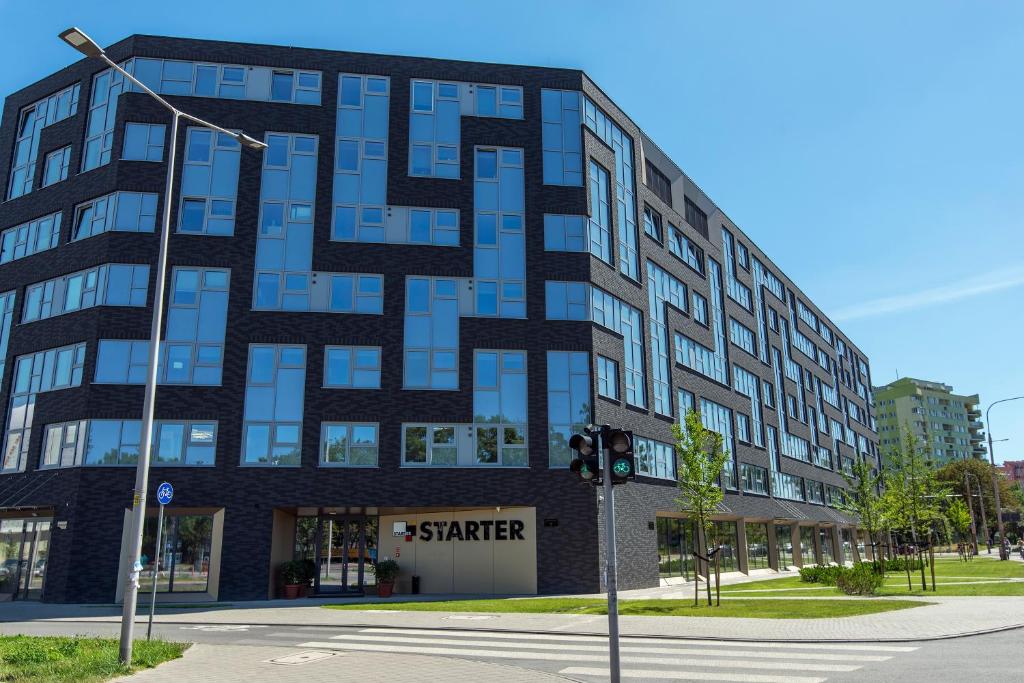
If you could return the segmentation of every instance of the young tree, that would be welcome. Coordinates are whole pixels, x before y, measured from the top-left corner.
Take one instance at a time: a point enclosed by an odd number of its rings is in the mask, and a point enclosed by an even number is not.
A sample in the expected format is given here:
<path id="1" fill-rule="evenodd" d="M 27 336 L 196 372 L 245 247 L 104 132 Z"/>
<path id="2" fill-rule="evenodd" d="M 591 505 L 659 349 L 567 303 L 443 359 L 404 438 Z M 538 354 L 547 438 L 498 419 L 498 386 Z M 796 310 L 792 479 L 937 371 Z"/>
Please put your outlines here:
<path id="1" fill-rule="evenodd" d="M 710 535 L 712 527 L 711 519 L 723 497 L 723 492 L 718 482 L 729 454 L 723 450 L 723 440 L 721 435 L 704 427 L 697 411 L 690 410 L 684 417 L 684 425 L 673 424 L 673 433 L 677 458 L 678 486 L 680 494 L 676 499 L 680 511 L 686 513 L 695 524 L 694 553 L 700 555 L 699 537 L 702 530 L 706 538 Z M 710 566 L 708 572 L 708 604 L 711 605 L 710 588 Z M 695 579 L 695 606 L 699 599 L 699 588 Z"/>
<path id="2" fill-rule="evenodd" d="M 956 497 L 946 511 L 946 517 L 952 527 L 957 533 L 958 544 L 962 544 L 968 536 L 972 521 L 970 513 L 966 505 L 962 499 Z M 967 557 L 971 554 L 968 552 Z"/>
<path id="3" fill-rule="evenodd" d="M 882 499 L 879 493 L 882 475 L 877 474 L 865 460 L 857 459 L 852 468 L 852 475 L 841 474 L 849 486 L 848 496 L 841 505 L 841 509 L 859 518 L 860 525 L 867 531 L 870 543 L 875 543 L 877 537 L 885 528 L 885 518 Z M 880 572 L 884 575 L 885 561 L 879 561 L 878 552 L 874 550 L 873 555 Z"/>

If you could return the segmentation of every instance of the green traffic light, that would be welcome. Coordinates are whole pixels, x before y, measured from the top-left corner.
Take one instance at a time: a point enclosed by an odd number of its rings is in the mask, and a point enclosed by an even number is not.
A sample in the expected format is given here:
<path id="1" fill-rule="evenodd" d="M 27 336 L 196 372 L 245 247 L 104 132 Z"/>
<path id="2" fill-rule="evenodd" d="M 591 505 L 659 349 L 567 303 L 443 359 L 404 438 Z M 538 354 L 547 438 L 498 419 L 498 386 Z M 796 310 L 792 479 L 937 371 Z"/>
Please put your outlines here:
<path id="1" fill-rule="evenodd" d="M 624 459 L 618 459 L 613 464 L 612 468 L 614 473 L 619 476 L 624 477 L 629 475 L 631 471 L 631 466 L 628 460 Z"/>

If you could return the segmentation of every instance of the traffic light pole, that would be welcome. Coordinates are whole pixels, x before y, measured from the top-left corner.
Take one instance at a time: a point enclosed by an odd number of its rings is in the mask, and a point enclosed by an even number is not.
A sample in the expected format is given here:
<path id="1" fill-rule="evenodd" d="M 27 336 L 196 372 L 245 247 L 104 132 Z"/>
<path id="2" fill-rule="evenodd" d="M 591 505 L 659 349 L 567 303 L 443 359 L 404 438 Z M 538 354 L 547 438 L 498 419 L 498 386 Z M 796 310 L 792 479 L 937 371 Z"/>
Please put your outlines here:
<path id="1" fill-rule="evenodd" d="M 606 437 L 608 429 L 604 427 L 601 434 L 601 445 L 603 456 L 603 486 L 605 503 L 606 551 L 606 584 L 608 600 L 609 664 L 610 683 L 620 683 L 619 635 L 617 604 L 617 577 L 614 499 L 614 487 L 612 481 L 612 460 L 608 441 Z"/>

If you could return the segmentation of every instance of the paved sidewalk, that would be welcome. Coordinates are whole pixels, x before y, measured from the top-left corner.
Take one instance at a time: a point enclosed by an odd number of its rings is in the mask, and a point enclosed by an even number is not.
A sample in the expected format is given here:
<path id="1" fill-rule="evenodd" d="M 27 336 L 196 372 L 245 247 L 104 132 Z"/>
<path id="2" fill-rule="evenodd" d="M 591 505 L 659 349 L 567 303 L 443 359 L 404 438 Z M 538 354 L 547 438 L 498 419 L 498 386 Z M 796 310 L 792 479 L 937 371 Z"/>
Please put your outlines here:
<path id="1" fill-rule="evenodd" d="M 178 659 L 118 680 L 135 683 L 179 683 L 183 681 L 215 680 L 219 683 L 249 683 L 253 681 L 272 680 L 276 683 L 318 683 L 386 681 L 390 683 L 419 683 L 430 680 L 458 683 L 480 683 L 484 681 L 500 681 L 510 683 L 550 682 L 572 680 L 558 675 L 501 664 L 444 657 L 386 653 L 349 652 L 325 653 L 331 655 L 324 658 L 295 664 L 275 664 L 267 660 L 293 656 L 306 651 L 292 647 L 276 647 L 194 644 Z"/>

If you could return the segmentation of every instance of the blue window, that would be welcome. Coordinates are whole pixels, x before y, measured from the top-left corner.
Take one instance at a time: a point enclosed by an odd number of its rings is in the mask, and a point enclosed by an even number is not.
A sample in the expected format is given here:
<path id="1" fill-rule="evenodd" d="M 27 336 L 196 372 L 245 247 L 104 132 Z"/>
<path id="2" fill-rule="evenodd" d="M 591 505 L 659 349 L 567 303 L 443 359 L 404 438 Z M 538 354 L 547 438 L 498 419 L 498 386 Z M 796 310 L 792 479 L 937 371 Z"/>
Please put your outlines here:
<path id="1" fill-rule="evenodd" d="M 324 387 L 335 388 L 379 389 L 381 373 L 381 347 L 327 346 L 325 350 L 325 368 Z"/>
<path id="2" fill-rule="evenodd" d="M 161 162 L 163 158 L 165 135 L 165 126 L 161 124 L 148 124 L 127 122 L 125 126 L 122 155 L 122 159 L 129 160 Z"/>
<path id="3" fill-rule="evenodd" d="M 597 359 L 598 391 L 599 395 L 616 400 L 619 398 L 618 381 L 618 363 L 598 354 Z"/>
<path id="4" fill-rule="evenodd" d="M 587 294 L 588 284 L 581 282 L 565 282 L 547 281 L 545 285 L 546 293 L 546 317 L 550 320 L 589 320 Z"/>
<path id="5" fill-rule="evenodd" d="M 559 251 L 582 252 L 587 250 L 587 241 L 584 236 L 585 217 L 576 215 L 544 214 L 545 251 Z"/>
<path id="6" fill-rule="evenodd" d="M 332 239 L 343 241 L 386 242 L 384 214 L 386 202 L 388 120 L 390 82 L 387 77 L 341 73 L 337 114 L 337 131 L 334 174 Z"/>
<path id="7" fill-rule="evenodd" d="M 65 146 L 47 155 L 44 167 L 44 171 L 42 183 L 42 187 L 46 187 L 67 179 L 68 175 L 71 152 L 71 146 Z"/>
<path id="8" fill-rule="evenodd" d="M 592 254 L 607 262 L 612 264 L 611 247 L 611 231 L 612 227 L 611 216 L 609 172 L 591 159 L 589 166 L 590 198 L 589 238 L 589 249 Z"/>
<path id="9" fill-rule="evenodd" d="M 178 230 L 183 233 L 217 235 L 232 235 L 234 230 L 241 145 L 229 136 L 206 129 L 193 127 L 188 130 L 183 168 Z"/>
<path id="10" fill-rule="evenodd" d="M 657 413 L 672 416 L 671 395 L 671 379 L 669 341 L 669 332 L 667 324 L 667 305 L 671 305 L 680 310 L 685 311 L 687 302 L 687 291 L 684 284 L 651 261 L 647 261 L 647 275 L 652 356 L 654 360 L 653 376 L 654 392 L 654 408 Z"/>
<path id="11" fill-rule="evenodd" d="M 664 479 L 675 479 L 675 472 L 674 449 L 672 445 L 647 438 L 636 436 L 634 440 L 634 448 L 637 474 Z"/>
<path id="12" fill-rule="evenodd" d="M 754 335 L 752 331 L 740 323 L 729 317 L 729 331 L 730 341 L 751 355 L 755 355 L 755 348 Z"/>
<path id="13" fill-rule="evenodd" d="M 572 458 L 568 442 L 573 434 L 581 432 L 584 426 L 591 422 L 591 394 L 589 356 L 584 352 L 547 351 L 548 452 L 550 468 L 563 468 L 568 466 Z"/>
<path id="14" fill-rule="evenodd" d="M 47 126 L 75 115 L 77 111 L 80 88 L 80 84 L 75 84 L 26 107 L 19 112 L 14 150 L 7 192 L 7 199 L 14 199 L 32 191 L 42 129 Z M 67 176 L 67 166 L 70 156 L 70 147 L 63 149 L 56 171 L 64 180 Z M 43 185 L 52 184 L 46 181 L 53 173 L 48 167 L 44 177 Z M 47 157 L 47 167 L 51 164 L 50 157 Z"/>
<path id="15" fill-rule="evenodd" d="M 250 344 L 243 427 L 242 464 L 266 466 L 298 466 L 301 461 L 301 438 L 305 381 L 305 346 L 266 345 Z"/>
<path id="16" fill-rule="evenodd" d="M 151 232 L 155 230 L 157 194 L 120 191 L 99 197 L 78 205 L 75 212 L 75 222 L 73 228 L 72 240 L 80 240 L 110 231 Z"/>
<path id="17" fill-rule="evenodd" d="M 16 293 L 13 291 L 0 294 L 0 381 L 2 381 L 3 373 L 5 369 L 11 326 L 13 319 Z"/>
<path id="18" fill-rule="evenodd" d="M 686 237 L 678 228 L 669 223 L 669 251 L 697 272 L 701 274 L 705 274 L 704 255 L 703 250 Z"/>
<path id="19" fill-rule="evenodd" d="M 35 321 L 95 306 L 145 306 L 148 286 L 149 265 L 105 264 L 96 267 L 30 285 L 26 289 L 22 323 Z"/>
<path id="20" fill-rule="evenodd" d="M 475 246 L 474 251 L 475 309 L 476 315 L 520 318 L 525 318 L 525 239 L 524 232 L 525 212 L 523 150 L 516 148 L 478 148 L 476 152 L 475 175 Z"/>
<path id="21" fill-rule="evenodd" d="M 85 356 L 86 344 L 82 343 L 35 352 L 17 357 L 12 380 L 9 416 L 6 428 L 1 472 L 25 471 L 37 393 L 67 389 L 81 385 Z"/>
<path id="22" fill-rule="evenodd" d="M 707 299 L 695 291 L 691 292 L 692 304 L 692 314 L 695 321 L 705 326 L 708 326 L 708 308 Z"/>
<path id="23" fill-rule="evenodd" d="M 0 233 L 0 264 L 5 263 L 56 247 L 59 241 L 62 212 L 56 212 L 7 229 Z"/>
<path id="24" fill-rule="evenodd" d="M 576 91 L 542 89 L 541 93 L 542 119 L 543 176 L 545 184 L 577 186 L 582 185 L 582 149 L 580 93 Z"/>
<path id="25" fill-rule="evenodd" d="M 458 389 L 458 354 L 459 340 L 458 285 L 456 280 L 441 278 L 407 277 L 404 328 L 404 388 L 409 389 Z"/>
<path id="26" fill-rule="evenodd" d="M 704 398 L 700 398 L 700 414 L 702 423 L 705 428 L 717 432 L 722 436 L 722 447 L 728 458 L 727 463 L 722 473 L 723 487 L 731 489 L 736 489 L 735 462 L 735 446 L 732 425 L 733 418 L 731 409 Z"/>
<path id="27" fill-rule="evenodd" d="M 649 207 L 645 206 L 643 219 L 644 223 L 644 230 L 646 234 L 660 242 L 664 241 L 663 235 L 662 216 Z"/>

